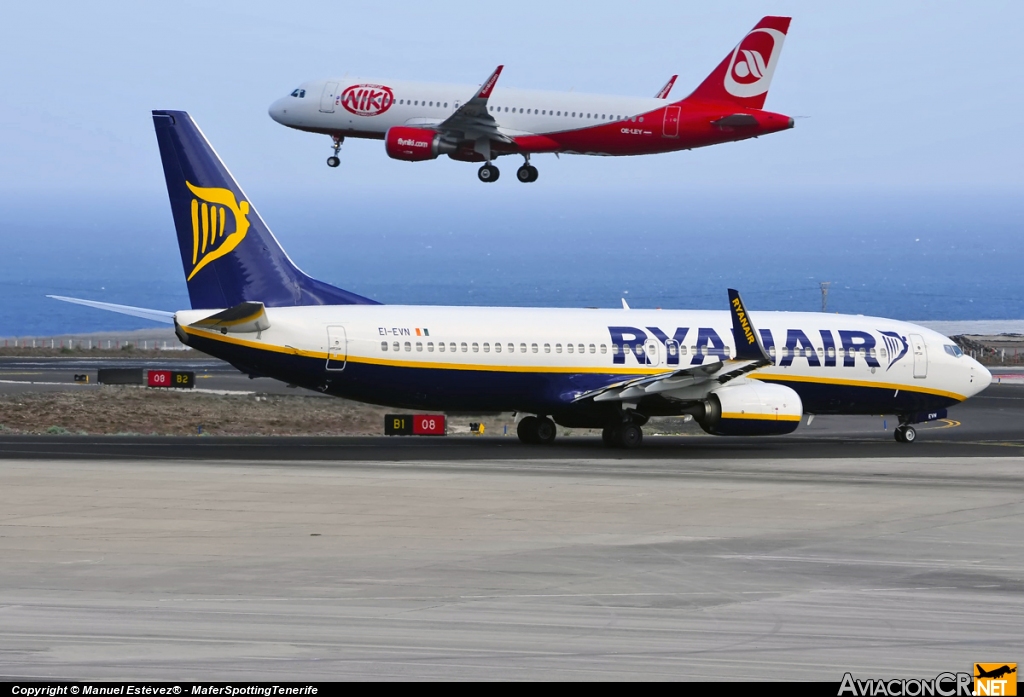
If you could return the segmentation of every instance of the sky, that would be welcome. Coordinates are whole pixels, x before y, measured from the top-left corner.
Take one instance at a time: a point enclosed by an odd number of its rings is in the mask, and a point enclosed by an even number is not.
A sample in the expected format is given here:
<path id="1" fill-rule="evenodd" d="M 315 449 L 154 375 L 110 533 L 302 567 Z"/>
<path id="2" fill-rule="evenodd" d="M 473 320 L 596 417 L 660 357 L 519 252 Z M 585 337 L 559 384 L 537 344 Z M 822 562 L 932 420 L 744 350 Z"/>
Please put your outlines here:
<path id="1" fill-rule="evenodd" d="M 8 3 L 0 29 L 0 185 L 5 197 L 154 195 L 164 189 L 148 112 L 154 108 L 188 109 L 253 197 L 299 194 L 311 199 L 355 192 L 379 194 L 410 186 L 418 194 L 522 200 L 577 191 L 751 192 L 997 189 L 1018 192 L 1024 173 L 1017 160 L 1024 144 L 1024 97 L 1019 50 L 1024 2 L 748 2 L 464 2 L 217 2 L 178 0 L 174 3 L 102 2 Z M 286 129 L 268 118 L 267 106 L 306 79 L 346 75 L 477 84 L 503 62 L 502 84 L 515 87 L 648 96 L 677 72 L 677 97 L 696 86 L 764 14 L 787 14 L 794 18 L 765 108 L 797 117 L 796 129 L 754 141 L 644 158 L 542 157 L 539 186 L 520 186 L 511 176 L 486 190 L 475 179 L 475 165 L 446 160 L 411 164 L 387 159 L 381 142 L 348 140 L 339 170 L 328 170 L 329 138 Z"/>
<path id="2" fill-rule="evenodd" d="M 549 251 L 572 272 L 538 283 L 535 304 L 566 304 L 566 294 L 589 283 L 580 304 L 612 305 L 648 267 L 682 279 L 699 269 L 701 288 L 678 302 L 719 292 L 725 279 L 755 287 L 788 288 L 790 275 L 807 288 L 799 303 L 764 291 L 761 307 L 815 309 L 817 280 L 855 287 L 874 257 L 885 267 L 873 276 L 877 284 L 923 299 L 917 304 L 859 304 L 854 310 L 919 318 L 962 319 L 988 286 L 1016 291 L 1024 286 L 1010 261 L 1023 254 L 1024 95 L 1019 46 L 1024 17 L 1022 2 L 695 2 L 340 3 L 294 0 L 290 3 L 178 1 L 172 4 L 125 2 L 8 3 L 0 27 L 0 285 L 9 299 L 0 309 L 0 337 L 28 330 L 23 314 L 92 326 L 81 308 L 54 310 L 46 291 L 172 310 L 186 300 L 150 113 L 151 108 L 189 110 L 290 254 L 312 275 L 389 302 L 427 298 L 446 283 L 489 282 L 493 300 L 502 301 L 501 285 Z M 754 140 L 656 156 L 617 158 L 536 156 L 540 181 L 524 186 L 513 177 L 518 157 L 497 160 L 506 175 L 492 186 L 479 183 L 475 165 L 448 160 L 412 163 L 389 160 L 380 141 L 348 139 L 337 170 L 326 167 L 330 138 L 287 129 L 268 118 L 267 107 L 304 80 L 348 76 L 477 84 L 503 63 L 502 84 L 510 87 L 649 96 L 678 73 L 673 96 L 682 97 L 698 84 L 766 13 L 794 17 L 765 108 L 796 117 L 795 129 Z M 963 249 L 970 249 L 969 278 L 954 316 L 936 304 L 942 280 L 956 273 Z M 589 265 L 607 263 L 601 249 L 623 264 L 597 291 Z M 754 253 L 771 274 L 748 262 L 739 278 L 728 268 L 733 251 Z M 1024 317 L 1023 301 L 979 312 L 978 317 Z M 660 304 L 658 283 L 649 283 L 648 305 Z M 853 249 L 859 265 L 845 264 Z"/>

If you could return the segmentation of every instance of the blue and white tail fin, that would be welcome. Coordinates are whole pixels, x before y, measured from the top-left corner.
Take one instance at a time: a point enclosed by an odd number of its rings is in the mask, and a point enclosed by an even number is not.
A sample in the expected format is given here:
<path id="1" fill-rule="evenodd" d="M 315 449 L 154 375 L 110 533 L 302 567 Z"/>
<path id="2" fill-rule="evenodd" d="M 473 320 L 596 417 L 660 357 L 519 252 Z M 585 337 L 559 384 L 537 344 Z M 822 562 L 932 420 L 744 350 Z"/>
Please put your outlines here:
<path id="1" fill-rule="evenodd" d="M 183 111 L 152 111 L 192 309 L 228 308 L 246 302 L 260 302 L 269 307 L 358 304 L 377 304 L 372 300 L 313 279 L 297 268 L 284 251 L 191 117 Z"/>

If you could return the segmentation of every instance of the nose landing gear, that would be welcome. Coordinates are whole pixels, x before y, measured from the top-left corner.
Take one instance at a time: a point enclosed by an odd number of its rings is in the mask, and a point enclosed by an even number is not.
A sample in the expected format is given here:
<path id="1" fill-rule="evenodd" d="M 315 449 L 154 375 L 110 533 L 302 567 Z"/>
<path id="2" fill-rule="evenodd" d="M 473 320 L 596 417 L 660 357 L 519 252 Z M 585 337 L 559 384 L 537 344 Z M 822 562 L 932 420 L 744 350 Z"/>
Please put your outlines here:
<path id="1" fill-rule="evenodd" d="M 895 441 L 902 443 L 913 443 L 916 439 L 916 431 L 911 424 L 902 424 L 896 428 L 894 432 Z"/>
<path id="2" fill-rule="evenodd" d="M 329 167 L 335 168 L 340 165 L 340 161 L 338 154 L 340 151 L 344 138 L 343 136 L 332 136 L 334 155 L 327 159 L 327 163 Z"/>
<path id="3" fill-rule="evenodd" d="M 489 162 L 479 168 L 478 173 L 478 177 L 480 181 L 487 183 L 493 182 L 498 180 L 500 173 L 497 167 Z"/>

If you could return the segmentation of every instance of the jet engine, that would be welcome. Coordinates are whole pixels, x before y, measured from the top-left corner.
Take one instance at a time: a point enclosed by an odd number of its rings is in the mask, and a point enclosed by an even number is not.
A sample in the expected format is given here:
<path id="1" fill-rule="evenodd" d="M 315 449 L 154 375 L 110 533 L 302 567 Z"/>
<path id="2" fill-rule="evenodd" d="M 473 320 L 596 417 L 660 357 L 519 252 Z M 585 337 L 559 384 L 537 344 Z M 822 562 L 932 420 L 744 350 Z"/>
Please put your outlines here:
<path id="1" fill-rule="evenodd" d="M 407 161 L 421 161 L 435 159 L 440 155 L 455 151 L 456 147 L 449 143 L 443 142 L 439 133 L 433 130 L 403 126 L 394 126 L 387 131 L 385 139 L 386 152 L 390 158 Z"/>
<path id="2" fill-rule="evenodd" d="M 705 432 L 714 435 L 781 435 L 793 432 L 799 425 L 802 414 L 802 401 L 795 391 L 786 386 L 750 380 L 740 384 L 724 386 L 711 392 L 703 402 L 701 412 L 695 415 L 695 419 Z"/>

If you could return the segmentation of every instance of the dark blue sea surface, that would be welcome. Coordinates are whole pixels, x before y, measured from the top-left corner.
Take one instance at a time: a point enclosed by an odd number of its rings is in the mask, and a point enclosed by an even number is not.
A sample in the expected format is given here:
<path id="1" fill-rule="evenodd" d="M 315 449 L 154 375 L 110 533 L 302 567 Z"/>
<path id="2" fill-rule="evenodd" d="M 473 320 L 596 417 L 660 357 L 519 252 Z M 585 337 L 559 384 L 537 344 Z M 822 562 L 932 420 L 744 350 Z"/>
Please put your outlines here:
<path id="1" fill-rule="evenodd" d="M 808 311 L 821 310 L 820 281 L 831 281 L 827 311 L 877 315 L 912 320 L 1024 319 L 1024 204 L 1019 196 L 986 193 L 762 195 L 739 192 L 711 196 L 683 191 L 676 194 L 601 193 L 538 197 L 528 205 L 494 198 L 442 200 L 408 191 L 337 199 L 280 198 L 254 202 L 293 260 L 312 276 L 386 303 L 584 307 L 618 307 L 624 296 L 632 307 L 725 309 L 727 287 L 739 287 L 750 309 Z M 121 200 L 3 200 L 0 210 L 0 337 L 143 328 L 153 323 L 47 299 L 49 293 L 169 310 L 188 308 L 188 299 L 169 209 L 161 194 Z"/>

